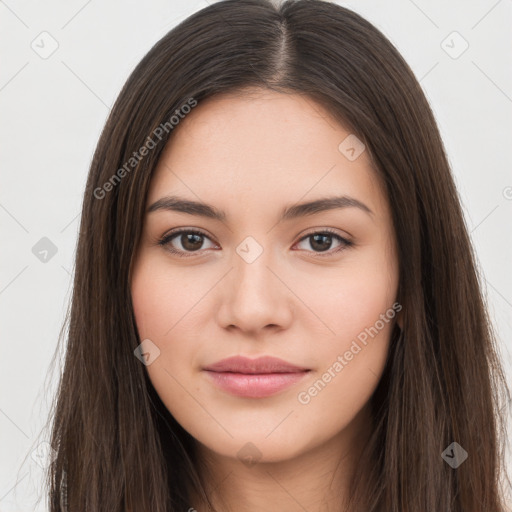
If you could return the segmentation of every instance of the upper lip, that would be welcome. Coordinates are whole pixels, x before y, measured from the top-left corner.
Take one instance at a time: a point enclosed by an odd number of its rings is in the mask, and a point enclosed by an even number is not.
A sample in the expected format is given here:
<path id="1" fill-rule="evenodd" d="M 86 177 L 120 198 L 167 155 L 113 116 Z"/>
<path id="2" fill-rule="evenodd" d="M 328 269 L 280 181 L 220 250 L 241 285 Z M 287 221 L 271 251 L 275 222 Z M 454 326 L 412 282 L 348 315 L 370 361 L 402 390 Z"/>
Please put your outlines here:
<path id="1" fill-rule="evenodd" d="M 296 366 L 281 359 L 269 356 L 263 356 L 255 359 L 251 359 L 243 356 L 233 356 L 219 361 L 211 365 L 205 367 L 204 370 L 216 372 L 228 372 L 248 374 L 290 373 L 294 373 L 308 371 L 307 368 Z"/>

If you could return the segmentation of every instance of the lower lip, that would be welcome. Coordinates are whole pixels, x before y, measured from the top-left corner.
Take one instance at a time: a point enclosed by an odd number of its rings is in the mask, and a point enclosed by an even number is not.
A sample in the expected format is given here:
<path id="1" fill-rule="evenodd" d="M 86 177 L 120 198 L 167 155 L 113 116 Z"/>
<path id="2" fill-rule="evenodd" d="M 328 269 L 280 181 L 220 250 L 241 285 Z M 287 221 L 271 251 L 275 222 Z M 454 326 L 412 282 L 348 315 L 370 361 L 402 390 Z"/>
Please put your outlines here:
<path id="1" fill-rule="evenodd" d="M 264 398 L 275 394 L 291 386 L 304 378 L 308 371 L 288 373 L 256 374 L 246 374 L 226 372 L 219 372 L 205 371 L 218 387 L 234 395 L 249 398 Z"/>

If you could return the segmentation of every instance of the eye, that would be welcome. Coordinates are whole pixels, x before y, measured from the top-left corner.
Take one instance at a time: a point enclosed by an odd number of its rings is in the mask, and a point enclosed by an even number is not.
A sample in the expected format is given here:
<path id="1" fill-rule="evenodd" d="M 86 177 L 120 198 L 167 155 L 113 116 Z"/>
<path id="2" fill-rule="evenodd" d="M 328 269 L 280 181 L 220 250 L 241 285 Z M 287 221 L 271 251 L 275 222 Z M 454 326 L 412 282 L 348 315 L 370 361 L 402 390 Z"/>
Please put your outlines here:
<path id="1" fill-rule="evenodd" d="M 198 252 L 202 249 L 208 249 L 213 247 L 204 247 L 204 240 L 212 240 L 204 233 L 195 229 L 180 229 L 170 233 L 158 240 L 158 244 L 162 246 L 171 253 L 179 257 L 185 257 L 194 256 L 193 253 Z M 352 246 L 354 243 L 342 237 L 332 230 L 326 228 L 325 230 L 313 232 L 303 237 L 296 245 L 303 243 L 307 243 L 312 251 L 304 247 L 300 249 L 314 253 L 315 257 L 319 257 L 330 256 L 343 250 L 348 247 Z M 338 245 L 331 251 L 334 239 Z"/>
<path id="2" fill-rule="evenodd" d="M 196 252 L 203 248 L 204 239 L 210 240 L 208 236 L 201 231 L 190 229 L 181 229 L 183 230 L 178 230 L 166 235 L 158 241 L 158 244 L 165 247 L 170 252 L 180 257 L 184 257 L 193 256 L 190 253 Z M 174 246 L 173 242 L 179 247 Z"/>
<path id="3" fill-rule="evenodd" d="M 324 229 L 324 230 L 311 233 L 302 238 L 297 245 L 304 243 L 312 249 L 315 256 L 330 256 L 343 250 L 348 247 L 352 246 L 354 243 L 342 237 L 332 230 L 328 229 Z M 335 239 L 338 244 L 333 251 L 331 250 L 333 242 Z"/>

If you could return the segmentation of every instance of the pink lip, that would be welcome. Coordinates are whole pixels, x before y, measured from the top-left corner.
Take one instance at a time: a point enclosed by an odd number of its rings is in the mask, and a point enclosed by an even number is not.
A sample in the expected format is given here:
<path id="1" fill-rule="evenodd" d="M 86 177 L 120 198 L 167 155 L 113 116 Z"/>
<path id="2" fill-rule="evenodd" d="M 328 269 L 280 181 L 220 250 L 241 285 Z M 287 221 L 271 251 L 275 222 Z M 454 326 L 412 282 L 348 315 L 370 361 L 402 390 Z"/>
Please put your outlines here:
<path id="1" fill-rule="evenodd" d="M 251 359 L 240 356 L 235 356 L 217 362 L 204 368 L 206 372 L 217 386 L 226 391 L 237 396 L 256 398 L 263 398 L 274 394 L 292 385 L 300 380 L 308 373 L 309 369 L 297 366 L 277 358 L 266 356 L 255 359 Z"/>

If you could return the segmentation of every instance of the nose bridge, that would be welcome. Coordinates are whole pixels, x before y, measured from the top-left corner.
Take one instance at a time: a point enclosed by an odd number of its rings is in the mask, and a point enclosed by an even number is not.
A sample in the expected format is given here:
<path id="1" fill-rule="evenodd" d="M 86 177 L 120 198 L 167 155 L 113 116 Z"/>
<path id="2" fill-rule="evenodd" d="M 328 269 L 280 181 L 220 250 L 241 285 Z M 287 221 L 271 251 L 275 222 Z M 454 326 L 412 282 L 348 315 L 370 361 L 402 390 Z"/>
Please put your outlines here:
<path id="1" fill-rule="evenodd" d="M 268 305 L 274 286 L 271 280 L 276 278 L 269 269 L 273 266 L 272 251 L 261 244 L 252 236 L 247 236 L 236 248 L 236 255 L 233 255 L 234 272 L 232 278 L 232 289 L 231 293 L 236 297 L 239 304 L 249 301 L 257 301 Z"/>
<path id="2" fill-rule="evenodd" d="M 272 265 L 270 251 L 264 250 L 259 254 L 256 253 L 256 249 L 245 244 L 241 244 L 237 249 L 237 255 L 233 257 L 234 270 L 233 283 L 237 293 L 241 292 L 243 293 L 248 292 L 252 294 L 269 292 L 270 285 L 268 281 L 272 274 L 269 269 Z"/>
<path id="3" fill-rule="evenodd" d="M 275 253 L 271 249 L 267 249 L 253 237 L 246 237 L 236 248 L 236 254 L 233 254 L 233 270 L 227 284 L 227 290 L 224 296 L 223 315 L 223 324 L 228 325 L 235 325 L 244 330 L 256 330 L 270 324 L 283 327 L 290 319 L 289 297 L 286 288 L 274 274 L 276 265 Z"/>

